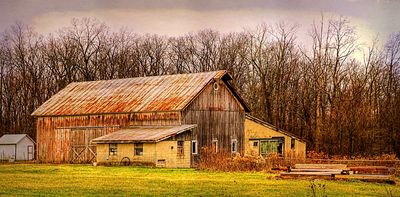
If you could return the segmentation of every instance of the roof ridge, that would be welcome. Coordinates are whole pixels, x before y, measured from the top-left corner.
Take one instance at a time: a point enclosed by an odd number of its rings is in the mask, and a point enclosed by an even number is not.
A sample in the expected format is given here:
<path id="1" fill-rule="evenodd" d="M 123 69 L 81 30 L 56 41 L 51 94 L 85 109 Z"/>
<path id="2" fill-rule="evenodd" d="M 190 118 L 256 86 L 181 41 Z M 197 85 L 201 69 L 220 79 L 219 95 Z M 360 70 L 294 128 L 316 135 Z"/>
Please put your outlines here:
<path id="1" fill-rule="evenodd" d="M 147 78 L 167 77 L 173 76 L 184 75 L 191 75 L 202 74 L 223 72 L 228 72 L 225 70 L 217 70 L 213 71 L 200 72 L 186 73 L 180 73 L 172 74 L 154 75 L 149 76 L 131 77 L 124 78 L 106 79 L 95 80 L 85 81 L 78 81 L 72 82 L 69 84 L 78 83 L 83 83 L 100 82 L 105 82 L 110 81 L 123 80 Z"/>
<path id="2" fill-rule="evenodd" d="M 195 99 L 213 79 L 220 79 L 230 74 L 225 70 L 207 72 L 154 76 L 94 81 L 76 82 L 71 83 L 54 95 L 35 110 L 31 115 L 34 116 L 62 116 L 79 115 L 102 114 L 128 113 L 151 112 L 167 112 L 180 111 L 184 110 L 188 103 Z"/>

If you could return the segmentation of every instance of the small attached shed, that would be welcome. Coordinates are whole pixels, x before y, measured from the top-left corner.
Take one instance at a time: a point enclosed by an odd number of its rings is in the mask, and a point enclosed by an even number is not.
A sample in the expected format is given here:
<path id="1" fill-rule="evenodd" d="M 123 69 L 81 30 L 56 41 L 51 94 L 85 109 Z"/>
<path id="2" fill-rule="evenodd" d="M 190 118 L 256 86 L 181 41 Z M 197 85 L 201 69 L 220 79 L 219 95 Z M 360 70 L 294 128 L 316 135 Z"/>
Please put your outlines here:
<path id="1" fill-rule="evenodd" d="M 100 164 L 111 164 L 125 162 L 132 164 L 133 163 L 147 163 L 161 167 L 191 167 L 191 152 L 197 153 L 197 147 L 192 145 L 191 136 L 191 132 L 197 125 L 180 125 L 178 126 L 138 126 L 126 128 L 98 138 L 93 139 L 92 142 L 97 144 L 97 162 Z"/>
<path id="2" fill-rule="evenodd" d="M 306 142 L 303 140 L 287 132 L 278 129 L 272 125 L 261 120 L 255 117 L 250 115 L 246 115 L 245 124 L 245 155 L 260 155 L 265 156 L 271 154 L 277 154 L 282 157 L 286 158 L 297 159 L 306 159 Z"/>
<path id="3" fill-rule="evenodd" d="M 0 139 L 0 160 L 9 160 L 13 161 L 15 160 L 20 161 L 33 160 L 34 158 L 34 142 L 28 135 L 24 134 L 4 134 Z"/>

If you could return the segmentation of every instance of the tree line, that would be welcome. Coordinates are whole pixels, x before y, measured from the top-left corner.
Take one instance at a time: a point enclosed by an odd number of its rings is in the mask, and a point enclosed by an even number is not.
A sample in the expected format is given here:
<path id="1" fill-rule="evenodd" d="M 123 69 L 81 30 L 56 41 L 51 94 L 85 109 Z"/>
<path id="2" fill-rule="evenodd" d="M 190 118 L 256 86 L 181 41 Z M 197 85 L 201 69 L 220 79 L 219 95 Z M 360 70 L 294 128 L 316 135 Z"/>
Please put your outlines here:
<path id="1" fill-rule="evenodd" d="M 377 38 L 368 46 L 358 44 L 358 35 L 351 23 L 344 17 L 327 20 L 323 19 L 310 25 L 308 43 L 302 43 L 297 40 L 297 26 L 280 23 L 270 25 L 262 24 L 253 29 L 224 34 L 208 29 L 176 37 L 136 34 L 125 29 L 113 31 L 106 25 L 95 19 L 73 19 L 70 25 L 48 35 L 38 34 L 33 28 L 17 23 L 0 35 L 0 135 L 7 133 L 26 133 L 35 138 L 35 129 L 34 118 L 29 115 L 40 105 L 71 82 L 198 72 L 225 69 L 232 75 L 234 84 L 252 110 L 252 114 L 280 128 L 307 140 L 308 150 L 323 151 L 330 154 L 356 155 L 366 155 L 386 153 L 395 153 L 400 157 L 400 32 L 393 33 L 383 47 Z"/>

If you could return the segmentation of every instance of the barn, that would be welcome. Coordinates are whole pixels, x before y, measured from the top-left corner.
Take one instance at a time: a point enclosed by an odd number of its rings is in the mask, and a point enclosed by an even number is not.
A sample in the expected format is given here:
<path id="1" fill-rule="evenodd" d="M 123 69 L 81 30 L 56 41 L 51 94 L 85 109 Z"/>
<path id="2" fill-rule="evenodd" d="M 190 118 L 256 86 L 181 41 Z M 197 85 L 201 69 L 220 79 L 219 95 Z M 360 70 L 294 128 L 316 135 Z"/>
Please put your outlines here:
<path id="1" fill-rule="evenodd" d="M 232 78 L 226 70 L 209 72 L 145 77 L 71 83 L 48 100 L 32 113 L 36 120 L 37 142 L 37 159 L 42 162 L 65 163 L 115 162 L 126 157 L 133 161 L 144 161 L 172 167 L 190 165 L 198 159 L 201 147 L 213 147 L 215 151 L 226 150 L 244 153 L 244 129 L 245 113 L 251 111 L 231 83 Z M 185 157 L 181 162 L 178 158 Z M 150 134 L 155 132 L 160 134 Z"/>
<path id="2" fill-rule="evenodd" d="M 34 158 L 34 142 L 28 135 L 24 134 L 4 134 L 0 139 L 0 160 L 15 161 L 22 161 L 33 160 Z"/>
<path id="3" fill-rule="evenodd" d="M 279 129 L 272 125 L 253 116 L 247 114 L 245 121 L 245 144 L 244 146 L 246 155 L 259 155 L 266 156 L 269 154 L 276 154 L 281 157 L 288 159 L 306 159 L 306 142 L 299 138 L 294 135 Z"/>

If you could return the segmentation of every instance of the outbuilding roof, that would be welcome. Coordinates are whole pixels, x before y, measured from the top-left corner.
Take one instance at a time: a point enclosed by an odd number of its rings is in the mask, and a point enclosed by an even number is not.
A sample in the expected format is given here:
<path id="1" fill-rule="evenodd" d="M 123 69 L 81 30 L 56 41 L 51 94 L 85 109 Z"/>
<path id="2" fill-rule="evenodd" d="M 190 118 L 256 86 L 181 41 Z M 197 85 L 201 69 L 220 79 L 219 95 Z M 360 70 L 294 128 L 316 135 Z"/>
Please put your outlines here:
<path id="1" fill-rule="evenodd" d="M 178 126 L 137 126 L 119 130 L 107 135 L 96 138 L 91 141 L 94 143 L 123 143 L 144 142 L 156 142 L 164 140 L 168 138 L 189 130 L 196 127 L 196 125 L 180 125 Z"/>
<path id="2" fill-rule="evenodd" d="M 7 134 L 3 135 L 0 139 L 0 145 L 11 145 L 18 144 L 18 142 L 20 142 L 24 137 L 28 137 L 33 143 L 33 140 L 26 134 Z"/>
<path id="3" fill-rule="evenodd" d="M 185 109 L 192 100 L 202 91 L 204 87 L 215 79 L 222 79 L 246 111 L 250 111 L 242 99 L 238 94 L 232 85 L 230 85 L 227 81 L 232 79 L 226 70 L 200 73 L 169 75 L 108 80 L 83 82 L 75 82 L 70 84 L 53 96 L 32 113 L 33 116 L 51 116 L 74 115 L 104 114 L 111 113 L 153 112 L 158 111 L 179 111 Z"/>

